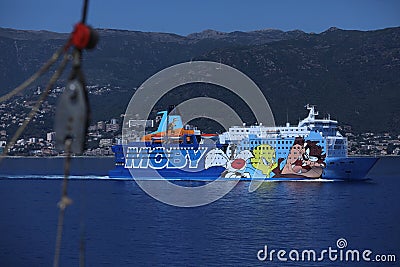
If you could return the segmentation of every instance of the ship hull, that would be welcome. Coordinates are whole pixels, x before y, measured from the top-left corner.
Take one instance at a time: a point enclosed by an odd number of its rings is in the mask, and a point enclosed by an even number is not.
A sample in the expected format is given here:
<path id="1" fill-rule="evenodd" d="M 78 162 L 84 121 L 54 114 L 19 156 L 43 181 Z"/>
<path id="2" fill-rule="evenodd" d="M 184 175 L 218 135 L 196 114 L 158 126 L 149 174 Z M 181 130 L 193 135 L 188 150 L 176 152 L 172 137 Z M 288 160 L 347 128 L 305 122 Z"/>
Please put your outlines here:
<path id="1" fill-rule="evenodd" d="M 249 162 L 246 166 L 246 175 L 240 175 L 245 172 L 233 172 L 227 175 L 227 166 L 213 166 L 206 168 L 200 168 L 206 164 L 206 155 L 198 161 L 198 168 L 188 168 L 188 166 L 180 168 L 170 168 L 166 165 L 164 168 L 153 169 L 150 163 L 145 166 L 134 166 L 133 162 L 130 162 L 132 168 L 127 167 L 129 164 L 124 155 L 122 146 L 118 145 L 113 147 L 116 158 L 116 167 L 109 171 L 109 177 L 119 179 L 157 180 L 163 179 L 173 181 L 199 181 L 230 180 L 249 181 L 253 180 L 272 181 L 313 181 L 330 180 L 334 181 L 338 180 L 343 181 L 359 181 L 368 179 L 367 175 L 378 159 L 374 157 L 340 157 L 326 158 L 326 165 L 323 169 L 321 175 L 314 177 L 308 177 L 299 175 L 287 174 L 274 174 L 272 170 L 268 176 L 261 175 L 253 168 Z M 210 152 L 211 148 L 205 148 L 206 152 Z M 139 163 L 143 164 L 143 161 Z"/>
<path id="2" fill-rule="evenodd" d="M 327 158 L 327 166 L 324 170 L 322 177 L 331 179 L 350 180 L 363 180 L 368 179 L 368 173 L 376 163 L 379 159 L 375 157 L 348 157 L 342 158 L 338 157 L 336 158 Z"/>

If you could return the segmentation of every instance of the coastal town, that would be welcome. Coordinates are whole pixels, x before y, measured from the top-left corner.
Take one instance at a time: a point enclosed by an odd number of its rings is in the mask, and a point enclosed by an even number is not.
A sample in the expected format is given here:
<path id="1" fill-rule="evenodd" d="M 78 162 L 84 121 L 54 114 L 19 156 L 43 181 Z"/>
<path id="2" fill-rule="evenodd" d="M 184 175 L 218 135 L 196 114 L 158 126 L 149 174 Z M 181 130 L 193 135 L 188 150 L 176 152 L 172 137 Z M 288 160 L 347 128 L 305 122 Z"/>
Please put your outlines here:
<path id="1" fill-rule="evenodd" d="M 121 139 L 120 126 L 116 119 L 112 119 L 109 121 L 100 121 L 93 125 L 89 126 L 87 140 L 87 147 L 83 155 L 88 156 L 112 156 L 113 154 L 111 149 L 112 145 L 119 143 Z M 63 151 L 56 148 L 56 143 L 55 141 L 56 133 L 52 131 L 53 132 L 47 132 L 45 136 L 41 137 L 31 137 L 18 139 L 15 145 L 10 150 L 8 154 L 12 156 L 58 156 L 63 155 Z M 7 134 L 6 130 L 1 130 L 0 133 L 1 137 L 0 144 L 3 150 L 6 144 Z"/>
<path id="2" fill-rule="evenodd" d="M 56 100 L 65 88 L 63 87 L 55 87 L 48 96 L 48 100 L 44 101 L 38 113 L 32 119 L 25 132 L 16 141 L 15 145 L 9 149 L 8 155 L 13 156 L 56 156 L 63 155 L 64 152 L 56 147 L 55 138 L 56 134 L 53 130 L 53 117 L 55 113 L 56 104 Z M 16 97 L 0 105 L 0 152 L 2 152 L 7 144 L 10 140 L 15 132 L 23 123 L 31 110 L 35 104 L 36 100 L 41 93 L 41 88 L 38 87 L 24 95 Z M 121 134 L 120 119 L 113 118 L 105 121 L 97 121 L 96 123 L 89 125 L 84 155 L 89 156 L 109 156 L 113 155 L 111 148 L 112 145 L 121 141 Z M 86 86 L 90 95 L 101 95 L 110 91 L 110 85 L 104 86 L 98 86 Z"/>
<path id="3" fill-rule="evenodd" d="M 32 129 L 18 139 L 15 144 L 7 153 L 11 156 L 34 156 L 43 157 L 63 155 L 64 152 L 56 148 L 55 139 L 56 134 L 52 129 L 52 120 L 48 118 L 55 112 L 55 99 L 63 90 L 63 88 L 56 87 L 49 96 L 49 101 L 45 101 L 40 110 L 33 119 L 30 125 Z M 400 155 L 400 135 L 398 135 L 386 132 L 382 133 L 376 133 L 368 132 L 359 134 L 355 134 L 352 130 L 351 126 L 341 126 L 339 129 L 342 134 L 348 138 L 348 155 L 353 156 L 357 155 L 382 156 Z M 92 122 L 88 128 L 86 148 L 84 152 L 84 156 L 113 156 L 112 145 L 121 143 L 122 139 L 121 131 L 123 118 L 123 113 L 118 117 Z M 35 102 L 31 100 L 32 96 L 26 95 L 1 104 L 0 107 L 0 153 L 4 148 L 16 130 L 24 121 Z M 104 94 L 111 89 L 106 86 L 88 86 L 89 94 Z M 39 87 L 33 92 L 33 96 L 41 94 Z"/>
<path id="4" fill-rule="evenodd" d="M 388 133 L 374 133 L 368 132 L 357 135 L 350 132 L 345 133 L 348 139 L 348 155 L 351 156 L 361 155 L 376 156 L 393 156 L 400 155 L 400 135 L 395 135 Z"/>

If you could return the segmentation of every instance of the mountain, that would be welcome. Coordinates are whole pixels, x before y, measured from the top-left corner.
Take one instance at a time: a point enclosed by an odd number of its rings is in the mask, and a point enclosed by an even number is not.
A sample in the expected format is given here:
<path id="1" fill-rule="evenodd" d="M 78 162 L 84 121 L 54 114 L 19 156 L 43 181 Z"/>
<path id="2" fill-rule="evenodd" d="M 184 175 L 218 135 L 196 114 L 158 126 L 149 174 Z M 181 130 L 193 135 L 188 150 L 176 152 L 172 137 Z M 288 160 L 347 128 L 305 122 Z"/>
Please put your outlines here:
<path id="1" fill-rule="evenodd" d="M 87 53 L 84 57 L 88 70 L 88 83 L 111 84 L 135 87 L 141 82 L 157 71 L 174 64 L 187 61 L 200 56 L 214 49 L 242 45 L 263 44 L 274 41 L 295 38 L 305 33 L 299 31 L 287 32 L 276 30 L 270 30 L 247 32 L 220 33 L 222 38 L 217 38 L 211 33 L 216 31 L 205 31 L 201 33 L 188 35 L 187 37 L 166 33 L 155 33 L 107 29 L 97 29 L 101 39 L 95 51 Z M 15 86 L 38 69 L 53 52 L 66 41 L 69 35 L 43 31 L 24 31 L 0 28 L 0 49 L 7 52 L 0 57 L 0 82 L 1 86 L 0 93 L 4 93 L 9 88 Z"/>
<path id="2" fill-rule="evenodd" d="M 199 33 L 188 34 L 187 38 L 194 40 L 202 40 L 206 39 L 213 40 L 222 40 L 232 44 L 249 45 L 256 45 L 263 44 L 276 41 L 298 38 L 307 34 L 302 31 L 297 30 L 285 32 L 280 30 L 272 29 L 267 29 L 255 31 L 247 32 L 236 31 L 228 33 L 222 32 L 217 31 L 208 29 Z"/>
<path id="3" fill-rule="evenodd" d="M 310 103 L 317 104 L 322 114 L 330 113 L 334 118 L 338 118 L 341 123 L 355 126 L 358 131 L 382 131 L 389 130 L 398 132 L 398 126 L 400 122 L 400 52 L 400 28 L 395 28 L 368 32 L 340 30 L 334 27 L 320 34 L 312 34 L 298 38 L 261 45 L 236 48 L 217 49 L 205 55 L 201 58 L 213 61 L 223 58 L 225 64 L 244 70 L 259 86 L 267 97 L 278 122 L 284 121 L 289 111 L 289 120 L 294 121 L 301 117 L 304 113 L 303 104 Z"/>
<path id="4" fill-rule="evenodd" d="M 294 122 L 306 115 L 303 106 L 308 103 L 316 104 L 323 115 L 329 113 L 341 123 L 352 125 L 356 131 L 390 131 L 399 132 L 400 114 L 400 45 L 400 27 L 371 31 L 349 31 L 333 27 L 319 34 L 307 33 L 298 30 L 287 32 L 269 29 L 257 31 L 227 33 L 209 30 L 184 36 L 166 33 L 158 33 L 104 29 L 98 29 L 100 41 L 95 51 L 85 52 L 83 65 L 88 85 L 110 85 L 113 89 L 106 94 L 90 96 L 94 119 L 106 119 L 123 113 L 134 91 L 143 82 L 158 71 L 175 64 L 192 60 L 210 60 L 230 65 L 244 72 L 258 84 L 270 103 L 278 124 L 283 124 L 288 116 L 290 122 Z M 4 51 L 0 57 L 0 94 L 2 95 L 20 83 L 37 70 L 66 39 L 69 35 L 43 31 L 23 31 L 0 28 L 0 50 Z M 174 102 L 198 95 L 216 96 L 234 106 L 237 101 L 223 90 L 211 90 L 205 86 L 191 92 L 179 90 L 171 95 Z M 44 85 L 49 76 L 39 79 L 38 84 Z M 60 86 L 66 83 L 66 73 L 59 82 Z M 165 105 L 172 100 L 164 100 Z"/>

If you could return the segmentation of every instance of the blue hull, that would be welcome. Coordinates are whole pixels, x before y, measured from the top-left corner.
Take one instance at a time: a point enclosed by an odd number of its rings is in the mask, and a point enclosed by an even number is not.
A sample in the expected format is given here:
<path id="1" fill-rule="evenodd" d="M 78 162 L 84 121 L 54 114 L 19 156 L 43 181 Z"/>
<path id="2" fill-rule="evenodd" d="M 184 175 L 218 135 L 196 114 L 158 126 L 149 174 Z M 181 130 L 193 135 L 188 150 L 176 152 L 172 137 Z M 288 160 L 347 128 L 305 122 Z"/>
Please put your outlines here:
<path id="1" fill-rule="evenodd" d="M 318 181 L 322 179 L 329 180 L 353 181 L 358 179 L 358 181 L 368 179 L 367 174 L 378 160 L 378 158 L 370 157 L 349 157 L 345 158 L 326 158 L 327 165 L 323 172 L 322 176 L 318 178 L 287 177 L 265 178 L 223 178 L 220 180 L 233 180 L 248 181 L 255 180 L 278 181 L 290 181 L 313 180 Z M 145 170 L 136 169 L 131 172 L 135 175 L 135 179 L 148 180 L 157 180 L 164 179 L 172 181 L 212 181 L 218 179 L 224 170 L 224 167 L 213 167 L 206 170 L 195 172 L 191 172 L 178 169 L 164 169 L 158 170 L 159 177 L 155 177 L 154 171 L 149 172 Z M 133 179 L 133 177 L 129 170 L 120 165 L 114 169 L 109 171 L 109 178 L 129 179 Z"/>
<path id="2" fill-rule="evenodd" d="M 225 169 L 221 167 L 216 167 L 196 172 L 191 172 L 183 170 L 177 169 L 174 170 L 170 169 L 166 169 L 158 170 L 159 177 L 154 176 L 154 171 L 138 170 L 134 170 L 133 172 L 135 175 L 135 179 L 156 180 L 160 179 L 175 180 L 197 180 L 195 181 L 204 180 L 210 181 L 212 180 L 216 180 L 223 171 Z M 115 169 L 109 171 L 109 178 L 125 178 L 132 179 L 133 177 L 130 172 L 127 168 L 120 167 L 116 167 Z"/>
<path id="3" fill-rule="evenodd" d="M 326 158 L 327 166 L 322 175 L 323 178 L 331 179 L 350 180 L 362 180 L 366 179 L 368 173 L 378 160 L 378 158 L 372 157 L 349 157 L 345 158 Z"/>

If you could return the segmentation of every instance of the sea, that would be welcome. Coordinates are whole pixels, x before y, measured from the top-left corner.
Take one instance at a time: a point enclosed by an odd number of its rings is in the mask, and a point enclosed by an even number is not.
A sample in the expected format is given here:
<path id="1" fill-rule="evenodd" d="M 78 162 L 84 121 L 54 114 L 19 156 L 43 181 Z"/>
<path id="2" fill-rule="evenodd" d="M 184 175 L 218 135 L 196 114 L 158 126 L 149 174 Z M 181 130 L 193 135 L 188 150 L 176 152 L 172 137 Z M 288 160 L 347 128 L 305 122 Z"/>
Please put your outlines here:
<path id="1" fill-rule="evenodd" d="M 222 198 L 210 204 L 194 208 L 175 207 L 160 202 L 148 195 L 132 180 L 115 180 L 101 174 L 112 165 L 112 159 L 90 160 L 83 158 L 74 159 L 72 163 L 74 172 L 68 183 L 68 194 L 74 203 L 66 208 L 62 239 L 59 266 L 400 266 L 400 157 L 388 157 L 380 159 L 369 174 L 369 180 L 361 182 L 265 182 L 255 192 L 248 192 L 249 182 L 239 182 L 234 189 Z M 59 202 L 62 186 L 62 175 L 51 175 L 51 168 L 62 169 L 62 159 L 37 159 L 15 158 L 4 161 L 0 167 L 0 267 L 52 266 L 55 249 Z M 78 174 L 84 170 L 92 170 L 87 174 Z"/>

